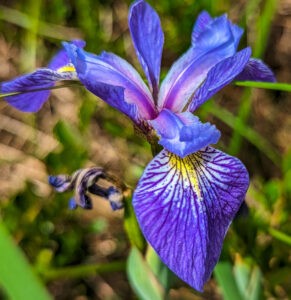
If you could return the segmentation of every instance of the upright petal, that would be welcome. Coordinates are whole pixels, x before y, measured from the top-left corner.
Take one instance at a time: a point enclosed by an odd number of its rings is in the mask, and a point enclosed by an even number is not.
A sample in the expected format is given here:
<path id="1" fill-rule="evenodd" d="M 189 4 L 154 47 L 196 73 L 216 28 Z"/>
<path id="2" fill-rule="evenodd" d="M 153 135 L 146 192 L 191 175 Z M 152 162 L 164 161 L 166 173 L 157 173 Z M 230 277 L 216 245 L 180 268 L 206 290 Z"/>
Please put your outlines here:
<path id="1" fill-rule="evenodd" d="M 241 73 L 235 78 L 236 80 L 241 81 L 257 81 L 274 82 L 276 81 L 275 77 L 273 73 L 268 66 L 267 66 L 259 59 L 257 59 L 251 58 L 245 66 Z"/>
<path id="2" fill-rule="evenodd" d="M 201 12 L 197 18 L 197 19 L 193 28 L 192 35 L 192 46 L 198 45 L 203 41 L 210 45 L 214 42 L 211 39 L 207 38 L 207 34 L 205 35 L 208 29 L 212 26 L 214 21 L 218 19 L 223 18 L 226 22 L 225 26 L 229 28 L 233 34 L 234 44 L 233 44 L 235 49 L 237 48 L 238 44 L 243 33 L 243 29 L 238 26 L 234 24 L 229 20 L 228 20 L 226 15 L 216 18 L 211 18 L 211 16 L 205 11 Z M 223 34 L 223 31 L 220 32 Z"/>
<path id="3" fill-rule="evenodd" d="M 77 80 L 76 74 L 73 68 L 64 69 L 61 71 L 54 71 L 50 69 L 42 68 L 44 69 L 39 69 L 32 73 L 28 74 L 18 77 L 13 80 L 7 82 L 3 82 L 0 87 L 0 92 L 5 94 L 8 93 L 19 93 L 19 94 L 8 96 L 4 98 L 10 105 L 24 112 L 35 112 L 39 110 L 47 99 L 48 99 L 50 92 L 49 90 L 41 90 L 51 88 L 57 81 L 66 80 Z"/>
<path id="4" fill-rule="evenodd" d="M 221 89 L 228 84 L 239 74 L 240 74 L 248 62 L 251 54 L 251 48 L 245 48 L 231 57 L 225 59 L 213 67 L 209 72 L 204 82 L 195 93 L 189 105 L 188 110 L 192 112 Z"/>
<path id="5" fill-rule="evenodd" d="M 248 174 L 244 166 L 239 160 L 213 148 L 209 147 L 183 159 L 164 150 L 150 162 L 138 184 L 133 197 L 133 205 L 141 228 L 146 238 L 156 251 L 164 263 L 183 280 L 198 291 L 202 291 L 205 283 L 209 278 L 220 256 L 223 241 L 230 224 L 242 203 L 249 184 Z"/>
<path id="6" fill-rule="evenodd" d="M 213 21 L 213 19 L 206 11 L 202 11 L 198 16 L 193 28 L 192 35 L 192 45 L 195 45 L 201 33 L 207 29 Z"/>
<path id="7" fill-rule="evenodd" d="M 217 64 L 226 58 L 234 55 L 236 51 L 239 36 L 237 28 L 232 25 L 226 16 L 221 16 L 208 23 L 196 39 L 194 45 L 173 65 L 161 86 L 158 103 L 159 108 L 167 108 L 175 112 L 181 112 L 185 106 L 186 106 L 194 92 L 205 79 L 210 69 Z M 198 29 L 196 28 L 196 32 L 198 35 Z"/>
<path id="8" fill-rule="evenodd" d="M 150 119 L 155 117 L 156 113 L 153 100 L 149 91 L 139 75 L 131 65 L 121 58 L 113 54 L 104 52 L 99 56 L 87 52 L 79 48 L 72 44 L 64 43 L 69 56 L 76 69 L 79 79 L 87 89 L 115 108 L 119 110 L 128 116 L 134 121 L 137 122 L 141 119 Z"/>
<path id="9" fill-rule="evenodd" d="M 166 149 L 182 158 L 199 150 L 211 144 L 216 144 L 220 137 L 220 133 L 215 126 L 208 123 L 201 123 L 198 117 L 189 112 L 187 112 L 176 114 L 164 108 L 156 119 L 150 121 L 151 124 L 157 132 L 160 137 L 159 143 Z"/>
<path id="10" fill-rule="evenodd" d="M 154 98 L 157 97 L 159 81 L 161 61 L 164 38 L 163 32 L 161 26 L 159 17 L 153 8 L 148 4 L 142 0 L 135 1 L 130 9 L 129 16 L 129 27 L 135 49 L 139 60 L 143 68 L 149 82 Z"/>

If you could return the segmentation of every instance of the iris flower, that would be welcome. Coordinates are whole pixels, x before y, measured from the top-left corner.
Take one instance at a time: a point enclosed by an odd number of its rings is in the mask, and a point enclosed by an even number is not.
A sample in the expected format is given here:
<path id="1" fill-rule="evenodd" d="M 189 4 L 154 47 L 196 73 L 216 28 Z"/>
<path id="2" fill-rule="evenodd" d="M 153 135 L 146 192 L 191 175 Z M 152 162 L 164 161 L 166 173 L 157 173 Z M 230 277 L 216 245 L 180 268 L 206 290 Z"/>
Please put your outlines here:
<path id="1" fill-rule="evenodd" d="M 274 81 L 273 73 L 261 60 L 251 58 L 251 49 L 247 47 L 239 51 L 237 49 L 243 30 L 229 21 L 226 15 L 213 18 L 205 11 L 200 14 L 194 26 L 189 50 L 175 62 L 160 85 L 160 70 L 164 36 L 158 15 L 149 4 L 142 0 L 138 0 L 131 5 L 129 15 L 129 28 L 135 50 L 148 83 L 146 84 L 136 70 L 126 61 L 113 53 L 103 52 L 98 56 L 82 50 L 84 45 L 81 41 L 63 42 L 64 49 L 59 52 L 48 67 L 23 76 L 2 84 L 0 92 L 27 92 L 6 98 L 6 102 L 23 111 L 37 111 L 47 99 L 48 91 L 32 91 L 52 86 L 59 80 L 79 80 L 87 89 L 113 107 L 125 114 L 152 144 L 159 143 L 163 148 L 147 166 L 135 189 L 132 201 L 139 224 L 145 237 L 166 265 L 183 280 L 198 291 L 202 291 L 205 283 L 209 278 L 219 258 L 226 233 L 233 219 L 244 200 L 249 183 L 248 171 L 239 160 L 212 147 L 220 138 L 219 130 L 209 123 L 203 123 L 192 113 L 202 104 L 234 79 L 239 80 Z"/>

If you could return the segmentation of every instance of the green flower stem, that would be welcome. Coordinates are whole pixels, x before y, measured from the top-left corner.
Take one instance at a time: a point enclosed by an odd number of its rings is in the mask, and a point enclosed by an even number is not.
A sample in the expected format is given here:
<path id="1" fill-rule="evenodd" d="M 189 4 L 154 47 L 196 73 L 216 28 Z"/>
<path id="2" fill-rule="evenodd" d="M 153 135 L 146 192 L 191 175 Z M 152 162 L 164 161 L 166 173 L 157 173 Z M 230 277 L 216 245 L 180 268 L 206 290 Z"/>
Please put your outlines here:
<path id="1" fill-rule="evenodd" d="M 107 273 L 122 271 L 125 271 L 126 267 L 126 262 L 124 261 L 114 261 L 116 262 L 111 262 L 100 264 L 95 264 L 81 265 L 56 269 L 51 269 L 43 270 L 41 271 L 41 275 L 44 279 L 48 281 L 60 278 L 79 278 L 96 274 L 96 273 L 100 274 Z"/>
<path id="2" fill-rule="evenodd" d="M 139 227 L 132 204 L 132 192 L 128 190 L 128 196 L 125 197 L 124 204 L 124 225 L 125 231 L 131 244 L 131 245 L 136 247 L 141 251 L 145 250 L 146 243 L 142 233 Z"/>

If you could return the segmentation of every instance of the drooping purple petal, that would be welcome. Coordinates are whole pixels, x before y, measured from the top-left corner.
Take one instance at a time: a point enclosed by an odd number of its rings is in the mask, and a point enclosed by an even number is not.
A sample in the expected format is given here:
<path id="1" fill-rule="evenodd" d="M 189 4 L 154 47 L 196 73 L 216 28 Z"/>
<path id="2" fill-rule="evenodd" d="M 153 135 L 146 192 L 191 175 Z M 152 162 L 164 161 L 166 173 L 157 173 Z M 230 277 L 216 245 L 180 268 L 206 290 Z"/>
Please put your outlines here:
<path id="1" fill-rule="evenodd" d="M 84 84 L 87 89 L 115 108 L 127 115 L 134 121 L 137 122 L 141 119 L 150 119 L 155 117 L 156 113 L 152 97 L 149 91 L 139 75 L 131 65 L 119 57 L 113 54 L 104 52 L 99 56 L 87 52 L 79 48 L 72 44 L 64 43 L 64 45 L 72 62 L 76 69 L 80 81 Z"/>
<path id="2" fill-rule="evenodd" d="M 34 91 L 40 89 L 48 89 L 53 86 L 57 81 L 68 80 L 77 80 L 76 73 L 70 67 L 69 70 L 64 69 L 64 71 L 60 72 L 49 69 L 43 68 L 44 69 L 39 69 L 32 73 L 28 74 L 18 77 L 13 80 L 7 82 L 3 82 L 0 87 L 0 92 L 5 94 L 6 93 L 13 93 L 18 92 L 21 93 L 13 96 L 8 96 L 4 98 L 10 105 L 24 112 L 35 112 L 39 110 L 48 98 L 50 93 L 50 90 Z"/>
<path id="3" fill-rule="evenodd" d="M 251 48 L 245 48 L 231 57 L 225 59 L 213 67 L 209 72 L 204 82 L 195 93 L 189 105 L 188 110 L 192 112 L 221 89 L 228 84 L 243 70 L 245 66 L 248 62 L 251 54 Z"/>
<path id="4" fill-rule="evenodd" d="M 56 70 L 70 64 L 70 60 L 67 53 L 65 49 L 61 49 L 51 60 L 48 66 L 49 69 Z M 81 40 L 72 40 L 71 43 L 81 48 L 84 48 L 86 44 L 85 41 Z"/>
<path id="5" fill-rule="evenodd" d="M 226 16 L 222 16 L 215 19 L 211 22 L 207 24 L 206 29 L 202 31 L 196 39 L 194 45 L 173 65 L 161 86 L 158 102 L 158 106 L 161 108 L 167 108 L 175 112 L 181 112 L 190 99 L 193 94 L 198 87 L 205 79 L 210 69 L 226 58 L 234 55 L 236 51 L 237 45 L 242 31 L 230 23 Z M 198 33 L 198 29 L 196 28 L 195 34 Z"/>
<path id="6" fill-rule="evenodd" d="M 164 108 L 156 119 L 150 121 L 151 124 L 157 132 L 160 137 L 159 143 L 166 149 L 182 158 L 199 150 L 211 144 L 217 143 L 220 137 L 220 133 L 215 126 L 208 123 L 201 123 L 197 117 L 188 112 L 176 114 Z"/>
<path id="7" fill-rule="evenodd" d="M 69 190 L 73 188 L 72 182 L 71 181 L 71 177 L 67 175 L 62 174 L 55 176 L 51 175 L 48 177 L 48 181 L 50 185 L 54 187 L 55 190 L 59 192 L 63 192 Z"/>
<path id="8" fill-rule="evenodd" d="M 230 224 L 242 203 L 249 184 L 248 174 L 244 166 L 239 160 L 213 148 L 209 147 L 183 159 L 164 150 L 150 162 L 138 184 L 133 197 L 133 205 L 141 228 L 146 238 L 156 251 L 164 263 L 183 280 L 198 291 L 202 291 L 205 283 L 209 278 L 219 258 L 224 238 Z"/>
<path id="9" fill-rule="evenodd" d="M 50 90 L 28 92 L 31 90 L 48 89 L 54 86 L 56 81 L 67 80 L 78 80 L 74 67 L 70 64 L 70 60 L 65 50 L 61 49 L 51 60 L 47 68 L 39 69 L 32 73 L 15 78 L 15 79 L 1 84 L 0 89 L 0 93 L 8 93 L 21 92 L 18 95 L 5 97 L 5 100 L 14 107 L 24 112 L 37 112 L 48 98 L 50 94 Z M 80 47 L 85 47 L 85 42 L 81 40 L 75 40 L 71 42 Z"/>
<path id="10" fill-rule="evenodd" d="M 275 77 L 273 73 L 268 66 L 267 66 L 259 59 L 257 59 L 251 58 L 243 70 L 235 79 L 235 80 L 242 81 L 259 81 L 270 82 L 274 82 L 276 81 Z"/>
<path id="11" fill-rule="evenodd" d="M 156 98 L 158 91 L 160 73 L 160 69 L 164 37 L 160 22 L 159 16 L 151 6 L 142 0 L 139 0 L 134 2 L 130 8 L 129 17 L 129 27 L 133 42 L 137 55 L 146 75 L 152 91 L 154 98 Z"/>

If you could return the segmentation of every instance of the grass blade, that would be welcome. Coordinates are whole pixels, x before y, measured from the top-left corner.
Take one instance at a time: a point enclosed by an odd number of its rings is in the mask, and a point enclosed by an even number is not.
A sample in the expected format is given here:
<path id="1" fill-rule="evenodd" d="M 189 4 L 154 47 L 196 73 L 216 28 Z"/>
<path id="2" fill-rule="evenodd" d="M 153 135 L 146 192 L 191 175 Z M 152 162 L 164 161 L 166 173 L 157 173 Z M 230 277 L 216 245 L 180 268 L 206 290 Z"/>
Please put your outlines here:
<path id="1" fill-rule="evenodd" d="M 254 130 L 249 127 L 243 122 L 232 114 L 232 113 L 225 109 L 212 102 L 211 105 L 206 106 L 209 113 L 210 113 L 226 124 L 231 128 L 235 129 L 239 135 L 243 137 L 255 146 L 271 160 L 275 165 L 281 166 L 281 158 L 279 154 L 274 150 L 270 143 Z"/>
<path id="2" fill-rule="evenodd" d="M 156 278 L 151 270 L 149 266 L 143 258 L 140 252 L 136 248 L 132 248 L 132 249 L 128 258 L 128 262 L 127 269 L 128 277 L 132 287 L 133 287 L 140 299 L 145 300 L 153 300 L 151 299 L 160 300 L 164 300 L 164 291 L 161 285 Z"/>
<path id="3" fill-rule="evenodd" d="M 240 86 L 249 87 L 267 89 L 276 90 L 280 91 L 291 92 L 291 84 L 285 83 L 275 83 L 265 82 L 247 81 L 238 81 L 234 83 L 238 86 Z"/>
<path id="4" fill-rule="evenodd" d="M 0 221 L 0 250 L 1 248 L 0 263 L 1 266 L 0 271 L 0 283 L 9 297 L 9 299 L 18 300 L 32 300 L 30 299 L 47 300 L 52 299 L 49 295 L 45 288 L 33 272 L 30 266 L 25 257 L 18 247 L 14 243 L 3 224 Z"/>
<path id="5" fill-rule="evenodd" d="M 218 263 L 214 270 L 214 274 L 217 281 L 221 289 L 222 295 L 223 293 L 223 299 L 226 300 L 244 300 L 241 295 L 238 289 L 232 270 L 231 264 L 227 262 L 222 262 Z"/>

